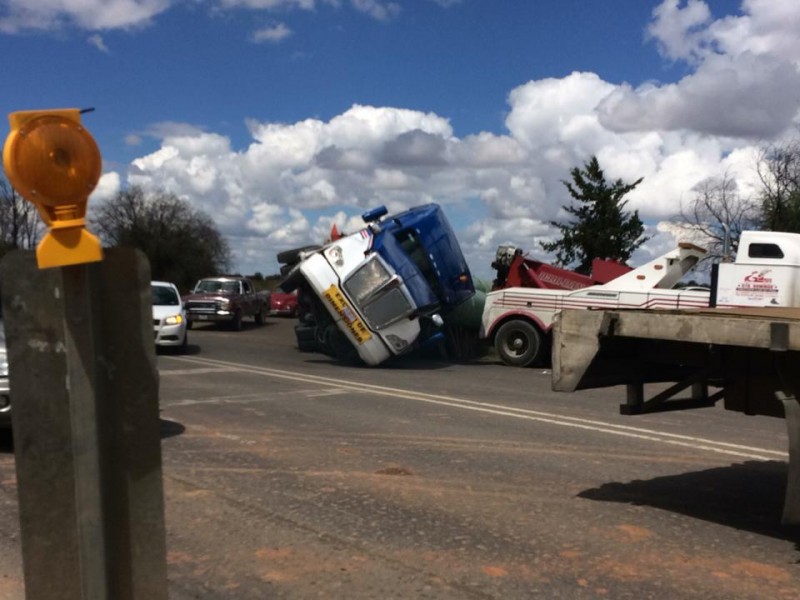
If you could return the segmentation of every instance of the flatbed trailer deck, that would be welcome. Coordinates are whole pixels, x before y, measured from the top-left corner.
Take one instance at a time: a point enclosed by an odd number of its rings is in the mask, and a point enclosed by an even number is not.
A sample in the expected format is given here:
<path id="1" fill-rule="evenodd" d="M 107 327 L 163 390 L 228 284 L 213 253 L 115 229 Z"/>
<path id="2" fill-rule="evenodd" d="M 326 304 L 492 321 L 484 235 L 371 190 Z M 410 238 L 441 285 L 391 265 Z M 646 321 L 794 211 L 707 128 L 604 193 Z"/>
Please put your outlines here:
<path id="1" fill-rule="evenodd" d="M 784 524 L 800 524 L 800 404 L 797 399 L 800 395 L 800 309 L 771 307 L 682 310 L 563 310 L 554 323 L 552 386 L 555 391 L 571 391 L 624 384 L 627 390 L 625 402 L 620 406 L 621 413 L 630 415 L 654 412 L 709 407 L 722 400 L 725 409 L 747 414 L 786 418 L 789 443 L 789 472 L 783 517 Z M 660 389 L 648 398 L 645 386 L 653 383 L 674 383 L 666 389 Z"/>

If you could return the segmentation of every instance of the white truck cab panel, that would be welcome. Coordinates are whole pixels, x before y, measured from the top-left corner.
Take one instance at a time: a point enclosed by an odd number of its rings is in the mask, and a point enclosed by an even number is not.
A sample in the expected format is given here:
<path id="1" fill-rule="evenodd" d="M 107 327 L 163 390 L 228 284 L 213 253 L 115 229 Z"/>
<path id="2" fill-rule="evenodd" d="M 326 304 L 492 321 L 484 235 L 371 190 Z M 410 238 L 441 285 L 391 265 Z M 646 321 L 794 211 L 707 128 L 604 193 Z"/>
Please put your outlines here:
<path id="1" fill-rule="evenodd" d="M 798 289 L 800 273 L 800 234 L 768 231 L 747 231 L 742 233 L 734 263 L 721 263 L 718 268 L 716 288 L 716 306 L 722 308 L 740 306 L 800 306 L 800 294 Z"/>

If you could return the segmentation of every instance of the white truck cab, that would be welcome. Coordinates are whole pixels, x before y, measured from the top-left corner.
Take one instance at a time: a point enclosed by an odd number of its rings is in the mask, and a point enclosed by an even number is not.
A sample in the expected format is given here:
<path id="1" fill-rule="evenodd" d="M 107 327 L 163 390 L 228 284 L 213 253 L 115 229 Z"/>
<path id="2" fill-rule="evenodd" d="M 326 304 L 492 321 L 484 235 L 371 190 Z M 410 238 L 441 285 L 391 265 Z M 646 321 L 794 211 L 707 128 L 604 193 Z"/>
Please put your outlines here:
<path id="1" fill-rule="evenodd" d="M 712 303 L 719 308 L 749 306 L 759 307 L 768 306 L 800 306 L 800 296 L 798 285 L 800 281 L 800 234 L 783 232 L 765 231 L 744 231 L 740 238 L 734 263 L 720 263 L 717 270 L 716 281 L 712 281 Z"/>

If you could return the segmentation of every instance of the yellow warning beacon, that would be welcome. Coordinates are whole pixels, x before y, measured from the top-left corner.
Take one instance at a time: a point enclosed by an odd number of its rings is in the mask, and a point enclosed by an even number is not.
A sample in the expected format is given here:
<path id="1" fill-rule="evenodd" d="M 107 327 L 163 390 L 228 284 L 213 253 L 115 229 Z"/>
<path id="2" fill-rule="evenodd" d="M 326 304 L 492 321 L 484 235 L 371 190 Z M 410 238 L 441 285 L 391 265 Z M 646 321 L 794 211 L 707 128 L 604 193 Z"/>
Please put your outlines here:
<path id="1" fill-rule="evenodd" d="M 37 247 L 36 254 L 39 269 L 102 261 L 102 248 L 98 238 L 86 230 L 85 216 L 88 198 L 98 183 L 102 168 L 102 159 L 95 141 L 81 124 L 80 109 L 57 109 L 58 110 L 22 111 L 9 114 L 11 130 L 5 142 L 3 153 L 3 162 L 7 178 L 16 191 L 23 197 L 34 204 L 49 230 Z"/>

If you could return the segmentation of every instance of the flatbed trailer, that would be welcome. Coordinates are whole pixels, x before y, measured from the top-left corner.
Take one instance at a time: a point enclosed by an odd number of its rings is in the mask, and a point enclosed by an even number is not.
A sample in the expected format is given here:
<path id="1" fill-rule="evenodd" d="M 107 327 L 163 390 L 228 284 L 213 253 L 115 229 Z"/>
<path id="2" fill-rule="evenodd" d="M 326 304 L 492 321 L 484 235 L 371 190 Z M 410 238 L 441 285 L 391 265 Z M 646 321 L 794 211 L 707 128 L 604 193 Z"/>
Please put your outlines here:
<path id="1" fill-rule="evenodd" d="M 563 310 L 556 318 L 553 330 L 552 388 L 558 392 L 621 385 L 626 385 L 626 400 L 620 407 L 620 413 L 630 415 L 675 410 L 709 407 L 721 401 L 726 409 L 748 414 L 785 418 L 788 434 L 789 469 L 783 515 L 783 524 L 800 524 L 800 345 L 800 309 L 770 307 L 682 310 Z M 669 387 L 646 397 L 645 384 L 672 383 Z"/>

